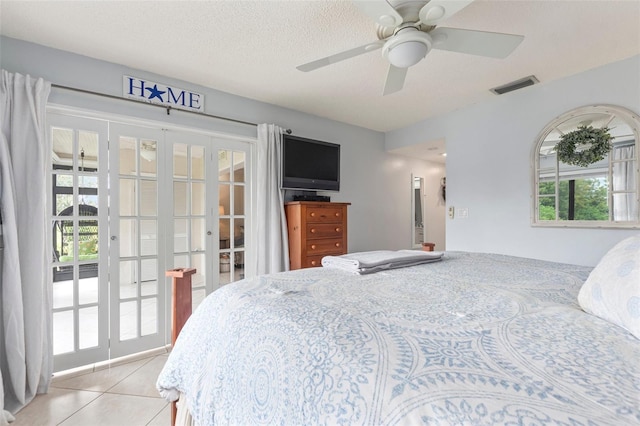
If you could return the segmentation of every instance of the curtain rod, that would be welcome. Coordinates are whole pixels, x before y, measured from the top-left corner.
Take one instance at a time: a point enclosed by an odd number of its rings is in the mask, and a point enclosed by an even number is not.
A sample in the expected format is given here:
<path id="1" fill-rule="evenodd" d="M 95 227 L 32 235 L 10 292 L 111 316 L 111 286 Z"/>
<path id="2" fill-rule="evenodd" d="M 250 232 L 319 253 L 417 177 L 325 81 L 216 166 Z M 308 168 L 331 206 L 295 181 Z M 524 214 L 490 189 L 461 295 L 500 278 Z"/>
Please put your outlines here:
<path id="1" fill-rule="evenodd" d="M 162 108 L 166 110 L 168 116 L 172 110 L 175 110 L 221 120 L 252 126 L 257 126 L 258 124 L 251 122 L 219 116 L 211 114 L 173 108 L 170 106 L 157 105 L 159 104 L 145 103 L 149 105 Z M 60 85 L 52 83 L 51 86 L 55 88 L 78 92 L 86 94 L 95 95 L 108 98 L 133 102 L 139 104 L 144 103 L 135 100 L 117 96 L 83 89 Z M 289 129 L 283 129 L 287 134 L 291 134 L 293 130 Z"/>

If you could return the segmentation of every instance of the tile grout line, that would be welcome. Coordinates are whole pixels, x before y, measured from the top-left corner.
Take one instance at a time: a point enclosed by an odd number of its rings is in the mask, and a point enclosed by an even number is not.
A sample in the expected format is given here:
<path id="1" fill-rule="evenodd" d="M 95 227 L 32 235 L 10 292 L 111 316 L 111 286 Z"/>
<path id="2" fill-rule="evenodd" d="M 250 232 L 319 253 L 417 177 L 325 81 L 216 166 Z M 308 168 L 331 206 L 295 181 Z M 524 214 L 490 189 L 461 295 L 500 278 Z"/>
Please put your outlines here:
<path id="1" fill-rule="evenodd" d="M 136 369 L 116 383 L 112 386 L 105 390 L 104 393 L 116 394 L 118 393 L 113 393 L 109 392 L 109 391 L 128 378 L 133 374 L 139 370 L 150 362 L 158 356 L 157 354 L 156 356 L 148 357 L 150 358 Z"/>
<path id="2" fill-rule="evenodd" d="M 166 408 L 168 404 L 171 404 L 168 401 L 167 404 L 157 413 L 147 422 L 146 426 L 147 426 L 156 420 L 162 413 Z"/>
<path id="3" fill-rule="evenodd" d="M 103 392 L 87 391 L 83 390 L 80 392 L 90 392 L 99 393 L 99 395 L 98 396 L 82 406 L 61 421 L 57 423 L 56 424 L 56 425 L 60 425 L 68 420 L 79 412 L 98 399 L 103 395 Z M 77 391 L 79 390 L 74 390 Z"/>

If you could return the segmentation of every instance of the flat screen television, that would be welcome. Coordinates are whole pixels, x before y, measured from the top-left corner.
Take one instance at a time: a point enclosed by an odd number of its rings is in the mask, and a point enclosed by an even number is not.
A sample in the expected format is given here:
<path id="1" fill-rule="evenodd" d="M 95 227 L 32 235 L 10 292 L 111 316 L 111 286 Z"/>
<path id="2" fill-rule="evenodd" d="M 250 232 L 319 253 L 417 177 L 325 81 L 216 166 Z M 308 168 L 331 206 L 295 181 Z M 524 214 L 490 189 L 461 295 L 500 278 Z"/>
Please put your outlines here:
<path id="1" fill-rule="evenodd" d="M 286 189 L 332 191 L 340 191 L 340 145 L 332 143 L 309 139 L 291 135 L 284 135 L 283 140 L 281 188 Z"/>

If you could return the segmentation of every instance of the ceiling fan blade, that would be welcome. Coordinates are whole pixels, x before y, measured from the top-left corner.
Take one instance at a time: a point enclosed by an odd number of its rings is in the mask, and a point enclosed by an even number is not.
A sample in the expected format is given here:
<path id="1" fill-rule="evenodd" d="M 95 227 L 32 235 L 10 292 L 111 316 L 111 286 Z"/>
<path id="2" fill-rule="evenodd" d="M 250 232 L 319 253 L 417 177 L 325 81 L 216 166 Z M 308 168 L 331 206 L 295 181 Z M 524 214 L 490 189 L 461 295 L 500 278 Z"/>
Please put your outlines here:
<path id="1" fill-rule="evenodd" d="M 419 12 L 419 17 L 422 24 L 429 25 L 435 25 L 447 19 L 467 6 L 475 0 L 431 0 L 424 6 L 423 6 Z"/>
<path id="2" fill-rule="evenodd" d="M 396 67 L 390 64 L 383 92 L 383 96 L 394 93 L 399 91 L 403 88 L 408 68 L 402 68 Z"/>
<path id="3" fill-rule="evenodd" d="M 470 30 L 438 27 L 429 33 L 433 40 L 433 48 L 438 49 L 456 52 L 503 59 L 507 57 L 523 40 L 525 36 Z"/>
<path id="4" fill-rule="evenodd" d="M 365 45 L 319 59 L 296 67 L 299 71 L 308 72 L 329 65 L 378 49 L 384 45 L 385 40 L 380 40 Z"/>
<path id="5" fill-rule="evenodd" d="M 353 0 L 353 3 L 364 13 L 380 25 L 386 27 L 396 27 L 403 23 L 403 18 L 386 0 Z"/>

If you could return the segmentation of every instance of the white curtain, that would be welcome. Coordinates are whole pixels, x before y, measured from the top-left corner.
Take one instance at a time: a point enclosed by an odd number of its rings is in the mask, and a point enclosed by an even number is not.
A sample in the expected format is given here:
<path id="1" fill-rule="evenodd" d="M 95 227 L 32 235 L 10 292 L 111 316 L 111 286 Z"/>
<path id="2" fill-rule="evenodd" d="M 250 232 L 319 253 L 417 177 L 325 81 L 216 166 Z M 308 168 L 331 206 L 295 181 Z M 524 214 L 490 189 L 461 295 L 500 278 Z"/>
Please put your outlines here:
<path id="1" fill-rule="evenodd" d="M 283 195 L 280 186 L 280 176 L 283 128 L 270 124 L 260 124 L 257 128 L 258 139 L 257 148 L 257 216 L 258 220 L 257 227 L 257 273 L 261 274 L 285 271 L 289 269 L 288 238 Z"/>
<path id="2" fill-rule="evenodd" d="M 2 70 L 2 80 L 0 84 L 0 208 L 4 241 L 4 253 L 2 273 L 0 280 L 0 380 L 3 384 L 4 397 L 0 401 L 0 424 L 5 423 L 10 416 L 32 400 L 36 394 L 47 392 L 53 368 L 51 317 L 51 296 L 48 282 L 51 239 L 46 227 L 47 165 L 51 150 L 45 127 L 45 108 L 51 87 L 50 82 Z"/>
<path id="3" fill-rule="evenodd" d="M 613 203 L 613 219 L 617 221 L 635 221 L 638 217 L 638 206 L 636 200 L 636 162 L 632 160 L 635 155 L 635 145 L 622 146 L 614 147 L 613 152 L 613 187 L 614 191 L 624 190 L 632 192 L 614 194 Z"/>

